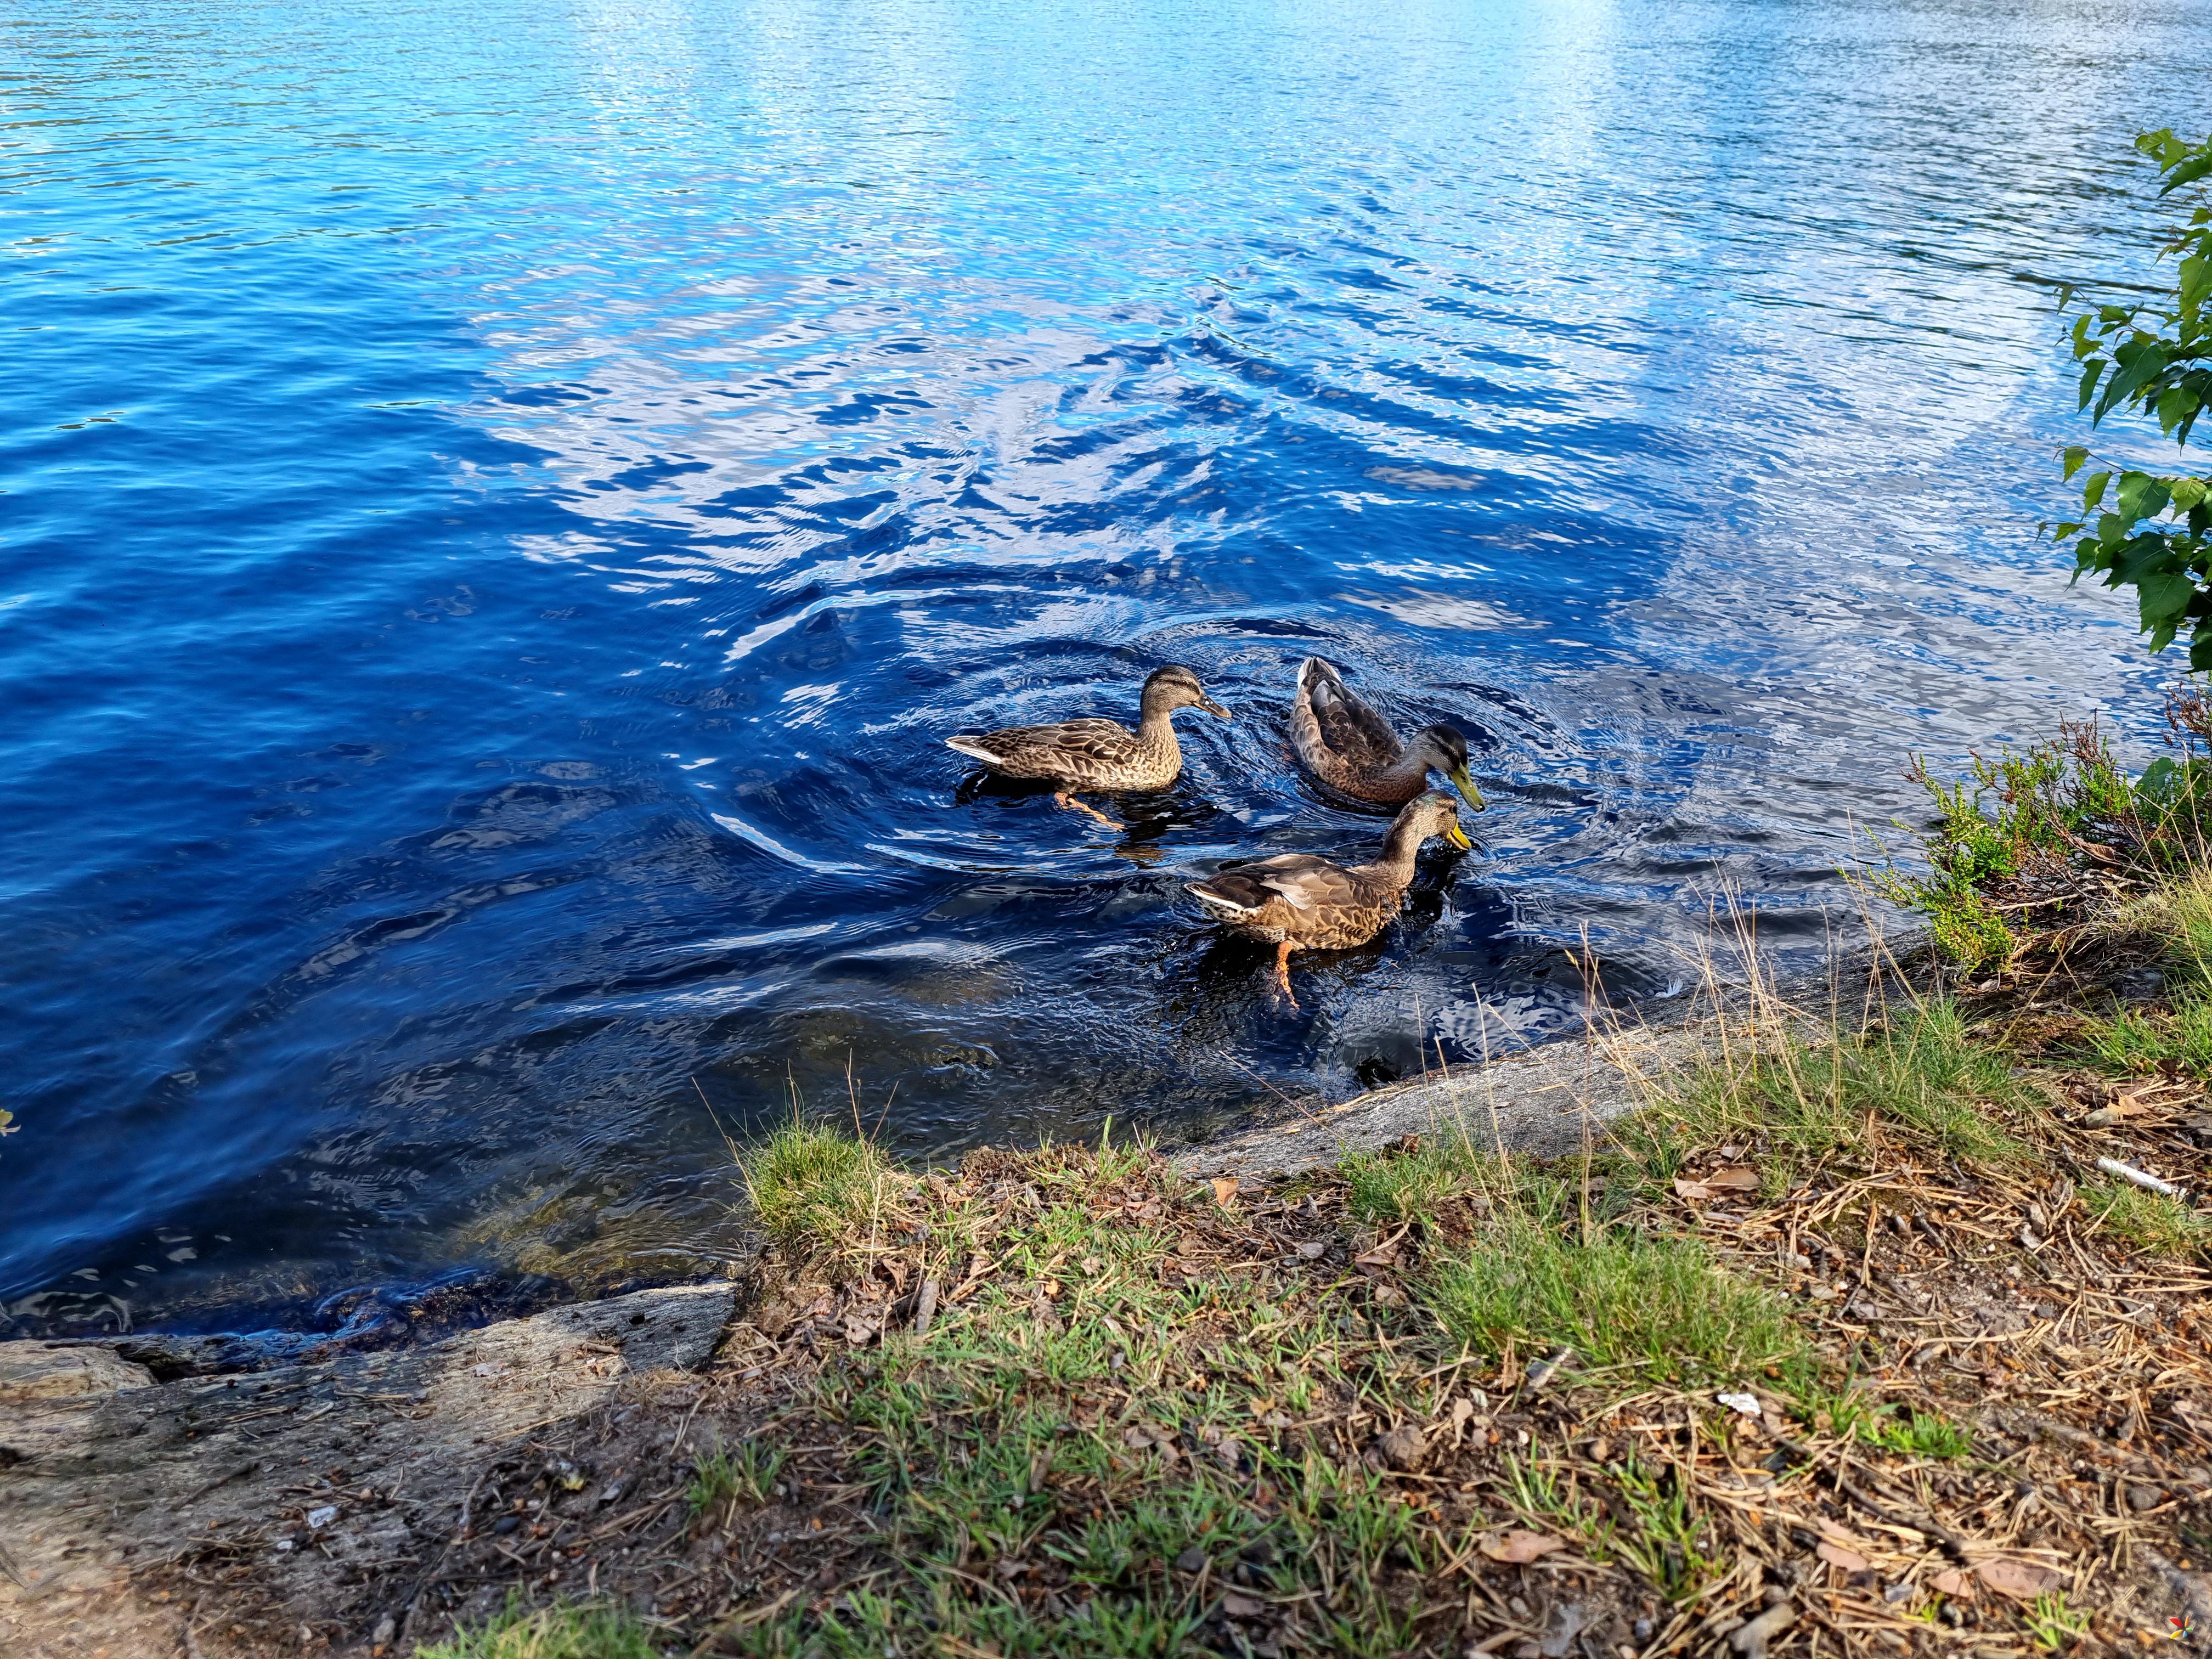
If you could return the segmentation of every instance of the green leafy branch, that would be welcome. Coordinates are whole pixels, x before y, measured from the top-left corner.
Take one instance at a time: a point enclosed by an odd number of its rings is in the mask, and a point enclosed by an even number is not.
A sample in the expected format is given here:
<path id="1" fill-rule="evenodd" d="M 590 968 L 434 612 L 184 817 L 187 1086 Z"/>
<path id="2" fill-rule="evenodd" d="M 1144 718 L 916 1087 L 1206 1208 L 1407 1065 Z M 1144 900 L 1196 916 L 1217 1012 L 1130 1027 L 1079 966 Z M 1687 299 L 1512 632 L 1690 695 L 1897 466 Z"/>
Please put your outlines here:
<path id="1" fill-rule="evenodd" d="M 2212 671 L 2212 479 L 2188 473 L 2165 474 L 2105 466 L 2083 481 L 2081 518 L 2045 526 L 2056 540 L 2075 538 L 2076 576 L 2100 573 L 2108 586 L 2132 586 L 2137 590 L 2142 623 L 2154 652 L 2162 651 L 2185 625 L 2191 629 L 2191 668 Z M 2197 416 L 2212 398 L 2212 337 L 2204 307 L 2212 295 L 2212 205 L 2199 204 L 2162 251 L 2176 257 L 2173 283 L 2144 304 L 2100 304 L 2076 314 L 2071 330 L 2075 358 L 2081 363 L 2078 404 L 2097 426 L 2115 410 L 2156 417 L 2162 433 L 2185 448 Z M 2163 198 L 2212 175 L 2212 137 L 2192 146 L 2165 130 L 2139 136 L 2136 148 L 2158 162 Z M 2070 446 L 2063 452 L 2063 477 L 2069 482 L 2091 459 L 2087 446 Z M 2062 310 L 2074 300 L 2070 287 L 2061 293 Z"/>

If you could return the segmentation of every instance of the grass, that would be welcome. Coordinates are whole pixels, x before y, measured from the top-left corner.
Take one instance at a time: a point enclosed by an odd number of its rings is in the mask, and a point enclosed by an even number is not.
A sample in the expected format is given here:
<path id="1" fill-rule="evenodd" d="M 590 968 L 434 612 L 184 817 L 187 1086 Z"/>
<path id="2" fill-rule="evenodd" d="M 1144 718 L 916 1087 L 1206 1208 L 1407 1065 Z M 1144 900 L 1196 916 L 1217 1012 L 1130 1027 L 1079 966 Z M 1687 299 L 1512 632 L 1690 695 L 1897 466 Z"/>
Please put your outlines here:
<path id="1" fill-rule="evenodd" d="M 1174 1186 L 1141 1152 L 1106 1150 L 1095 1156 L 1045 1156 L 1029 1165 L 1019 1229 L 985 1248 L 994 1277 L 925 1338 L 897 1337 L 821 1379 L 817 1407 L 851 1439 L 853 1476 L 897 1548 L 897 1581 L 821 1615 L 798 1609 L 736 1638 L 753 1653 L 927 1651 L 937 1637 L 1003 1654 L 1176 1653 L 1194 1636 L 1212 1600 L 1176 1562 L 1217 1562 L 1263 1595 L 1328 1590 L 1332 1650 L 1384 1655 L 1405 1650 L 1409 1632 L 1377 1580 L 1386 1556 L 1424 1549 L 1408 1512 L 1372 1469 L 1279 1449 L 1263 1425 L 1272 1410 L 1312 1411 L 1324 1395 L 1354 1388 L 1376 1407 L 1417 1410 L 1412 1390 L 1382 1364 L 1385 1350 L 1352 1297 L 1313 1293 L 1272 1301 L 1247 1276 L 1162 1270 L 1180 1237 L 1172 1214 L 1210 1206 L 1206 1190 Z M 994 1586 L 1040 1567 L 1052 1571 L 1062 1613 L 1041 1621 Z M 915 1192 L 933 1238 L 974 1237 L 980 1218 L 965 1206 L 933 1202 L 926 1189 Z"/>
<path id="2" fill-rule="evenodd" d="M 694 1516 L 734 1499 L 757 1504 L 766 1502 L 775 1489 L 787 1456 L 784 1451 L 755 1438 L 740 1443 L 734 1454 L 720 1449 L 701 1459 L 694 1467 L 694 1476 L 684 1494 L 687 1505 Z"/>
<path id="3" fill-rule="evenodd" d="M 2163 902 L 2156 928 L 2172 953 L 2191 970 L 2199 983 L 2212 987 L 2212 871 L 2193 866 L 2183 878 L 2162 884 L 2156 890 Z"/>
<path id="4" fill-rule="evenodd" d="M 753 1212 L 764 1230 L 787 1246 L 837 1249 L 866 1232 L 879 1209 L 890 1170 L 873 1145 L 827 1125 L 810 1123 L 795 1117 L 740 1160 Z"/>
<path id="5" fill-rule="evenodd" d="M 1570 1347 L 1581 1370 L 1610 1372 L 1645 1382 L 1735 1382 L 1770 1369 L 1801 1370 L 1806 1349 L 1802 1337 L 1775 1296 L 1721 1269 L 1695 1239 L 1644 1235 L 1620 1225 L 1600 1228 L 1587 1243 L 1524 1212 L 1505 1218 L 1468 1250 L 1439 1264 L 1424 1294 L 1450 1340 L 1483 1355 Z"/>
<path id="6" fill-rule="evenodd" d="M 1886 1140 L 1970 1163 L 2001 1164 L 2021 1161 L 2027 1149 L 2001 1120 L 2020 1117 L 2032 1103 L 2004 1052 L 1970 1037 L 1956 1004 L 1933 1000 L 1902 1009 L 1889 1028 L 1853 1036 L 1838 1032 L 1816 1047 L 1795 1036 L 1747 1053 L 1705 1056 L 1664 1085 L 1644 1123 L 1628 1126 L 1622 1137 L 1659 1176 L 1671 1175 L 1682 1149 L 1733 1139 L 1767 1148 L 1770 1186 L 1801 1166 L 1842 1150 L 1870 1152 Z"/>
<path id="7" fill-rule="evenodd" d="M 2112 1179 L 2085 1184 L 2080 1195 L 2094 1227 L 2120 1240 L 2131 1248 L 2154 1255 L 2179 1259 L 2194 1258 L 2212 1246 L 2212 1219 L 2171 1197 Z"/>
<path id="8" fill-rule="evenodd" d="M 450 1640 L 418 1648 L 416 1659 L 662 1659 L 662 1649 L 653 1643 L 647 1627 L 622 1608 L 606 1604 L 559 1601 L 532 1609 L 517 1596 L 511 1596 L 504 1611 L 481 1626 L 457 1632 Z"/>
<path id="9" fill-rule="evenodd" d="M 1431 1138 L 1410 1152 L 1356 1152 L 1346 1155 L 1337 1171 L 1346 1185 L 1352 1214 L 1362 1221 L 1379 1224 L 1393 1224 L 1425 1217 L 1449 1199 L 1485 1194 L 1515 1185 L 1513 1173 L 1493 1155 L 1478 1154 L 1463 1137 L 1448 1135 Z"/>
<path id="10" fill-rule="evenodd" d="M 2171 1066 L 2200 1077 L 2212 1074 L 2212 995 L 2185 994 L 2164 1012 L 2122 1007 L 2107 1018 L 2093 1024 L 2084 1041 L 2100 1068 L 2118 1077 L 2140 1077 Z"/>
<path id="11" fill-rule="evenodd" d="M 1859 1437 L 1865 1441 L 1905 1455 L 1948 1461 L 1969 1456 L 1972 1449 L 1971 1437 L 1964 1430 L 1939 1414 L 1911 1410 L 1900 1416 L 1884 1411 L 1860 1426 Z"/>
<path id="12" fill-rule="evenodd" d="M 2091 1621 L 2087 1613 L 2070 1607 L 2063 1592 L 2051 1591 L 2039 1595 L 2024 1616 L 2024 1622 L 2033 1640 L 2046 1651 L 2055 1653 L 2075 1643 L 2088 1632 Z"/>

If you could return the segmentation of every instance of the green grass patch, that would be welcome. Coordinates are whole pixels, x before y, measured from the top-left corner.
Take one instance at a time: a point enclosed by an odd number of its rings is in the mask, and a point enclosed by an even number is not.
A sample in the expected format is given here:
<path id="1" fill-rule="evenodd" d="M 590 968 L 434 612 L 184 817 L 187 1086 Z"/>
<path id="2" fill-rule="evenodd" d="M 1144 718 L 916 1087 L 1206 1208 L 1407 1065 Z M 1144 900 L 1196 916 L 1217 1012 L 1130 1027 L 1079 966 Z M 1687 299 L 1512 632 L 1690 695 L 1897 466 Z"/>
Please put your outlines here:
<path id="1" fill-rule="evenodd" d="M 968 1650 L 1015 1655 L 1175 1654 L 1188 1650 L 1220 1593 L 1200 1586 L 1188 1562 L 1212 1561 L 1259 1596 L 1316 1595 L 1313 1634 L 1329 1652 L 1394 1656 L 1418 1644 L 1410 1613 L 1384 1589 L 1391 1563 L 1442 1559 L 1382 1473 L 1278 1443 L 1264 1421 L 1351 1407 L 1423 1416 L 1418 1377 L 1397 1376 L 1390 1348 L 1331 1277 L 1164 1272 L 1184 1228 L 1212 1209 L 1210 1193 L 1180 1188 L 1140 1152 L 1032 1159 L 1005 1209 L 981 1213 L 994 1186 L 969 1181 L 953 1199 L 919 1193 L 932 1239 L 973 1238 L 1003 1218 L 1006 1230 L 980 1243 L 994 1271 L 977 1294 L 945 1310 L 926 1337 L 898 1334 L 817 1378 L 815 1405 L 854 1445 L 850 1471 L 888 1534 L 900 1571 L 824 1613 L 798 1609 L 724 1640 L 761 1655 L 939 1650 L 949 1635 Z M 1005 1571 L 1048 1565 L 1060 1583 L 1064 1614 L 1046 1620 L 993 1589 Z M 1125 1183 L 1146 1194 L 1133 1207 L 1116 1199 Z"/>
<path id="2" fill-rule="evenodd" d="M 654 1644 L 647 1627 L 622 1608 L 604 1603 L 582 1604 L 558 1601 L 537 1608 L 529 1607 L 519 1596 L 511 1596 L 505 1610 L 485 1624 L 455 1632 L 447 1641 L 420 1647 L 416 1659 L 662 1659 L 662 1650 Z"/>
<path id="3" fill-rule="evenodd" d="M 2155 1073 L 2169 1063 L 2199 1076 L 2212 1075 L 2212 995 L 2191 992 L 2177 1000 L 2169 1011 L 2160 1012 L 2124 1008 L 2092 1027 L 2085 1039 L 2096 1064 L 2106 1072 L 2124 1078 Z"/>
<path id="4" fill-rule="evenodd" d="M 1524 1358 L 1561 1346 L 1573 1349 L 1578 1370 L 1610 1372 L 1644 1382 L 1719 1382 L 1742 1379 L 1771 1365 L 1801 1372 L 1807 1363 L 1804 1340 L 1775 1295 L 1719 1267 L 1702 1243 L 1692 1238 L 1643 1235 L 1617 1224 L 1601 1228 L 1587 1243 L 1535 1216 L 1510 1214 L 1467 1250 L 1437 1264 L 1425 1291 L 1425 1301 L 1452 1341 L 1484 1354 L 1501 1354 L 1509 1344 Z"/>
<path id="5" fill-rule="evenodd" d="M 833 1250 L 868 1231 L 883 1201 L 885 1186 L 897 1178 L 874 1146 L 831 1125 L 811 1124 L 796 1118 L 739 1158 L 743 1176 L 757 1218 L 766 1231 L 787 1246 L 805 1243 Z"/>
<path id="6" fill-rule="evenodd" d="M 1444 1207 L 1458 1200 L 1471 1200 L 1476 1212 L 1487 1214 L 1496 1206 L 1537 1211 L 1550 1217 L 1563 1214 L 1574 1200 L 1576 1183 L 1571 1176 L 1544 1172 L 1526 1161 L 1479 1149 L 1463 1132 L 1455 1129 L 1422 1137 L 1413 1148 L 1345 1154 L 1334 1172 L 1343 1186 L 1346 1212 L 1354 1220 L 1389 1229 L 1407 1221 L 1434 1221 Z"/>
<path id="7" fill-rule="evenodd" d="M 688 1506 L 694 1516 L 733 1499 L 757 1504 L 766 1502 L 775 1488 L 786 1460 L 785 1451 L 750 1438 L 740 1443 L 734 1451 L 719 1449 L 698 1461 L 685 1495 Z"/>
<path id="8" fill-rule="evenodd" d="M 1972 1450 L 1971 1438 L 1964 1430 L 1940 1415 L 1912 1410 L 1901 1418 L 1885 1409 L 1858 1426 L 1858 1438 L 1905 1455 L 1952 1461 L 1968 1455 Z"/>
<path id="9" fill-rule="evenodd" d="M 2099 1181 L 2083 1187 L 2079 1194 L 2094 1229 L 2109 1234 L 2140 1251 L 2166 1257 L 2187 1260 L 2212 1247 L 2212 1219 L 2172 1197 L 2142 1189 L 2122 1181 Z"/>
<path id="10" fill-rule="evenodd" d="M 1411 1152 L 1356 1152 L 1346 1154 L 1337 1170 L 1346 1186 L 1350 1212 L 1358 1219 L 1374 1224 L 1391 1224 L 1431 1215 L 1438 1205 L 1459 1197 L 1487 1194 L 1506 1184 L 1506 1174 L 1494 1156 L 1480 1156 L 1454 1136 L 1432 1136 Z"/>
<path id="11" fill-rule="evenodd" d="M 2045 1652 L 2056 1654 L 2070 1647 L 2088 1633 L 2092 1621 L 2087 1612 L 2072 1607 L 2063 1592 L 2051 1591 L 2040 1594 L 2023 1615 L 2023 1623 L 2036 1644 Z"/>
<path id="12" fill-rule="evenodd" d="M 2002 1051 L 1972 1041 L 1954 1004 L 1935 1001 L 1903 1010 L 1888 1028 L 1815 1046 L 1796 1039 L 1727 1057 L 1709 1054 L 1666 1086 L 1657 1105 L 1616 1133 L 1622 1143 L 1641 1156 L 1658 1179 L 1673 1174 L 1685 1152 L 1732 1139 L 1750 1141 L 1780 1155 L 1767 1161 L 1770 1180 L 1779 1180 L 1796 1166 L 1838 1151 L 1872 1152 L 1884 1137 L 1944 1156 L 1990 1165 L 2017 1163 L 2028 1154 L 2001 1120 L 2031 1109 L 2031 1099 Z"/>
<path id="13" fill-rule="evenodd" d="M 2212 986 L 2212 872 L 2193 867 L 2182 879 L 2160 884 L 2156 892 L 2160 900 L 2159 932 L 2172 953 L 2185 963 L 2200 985 Z"/>

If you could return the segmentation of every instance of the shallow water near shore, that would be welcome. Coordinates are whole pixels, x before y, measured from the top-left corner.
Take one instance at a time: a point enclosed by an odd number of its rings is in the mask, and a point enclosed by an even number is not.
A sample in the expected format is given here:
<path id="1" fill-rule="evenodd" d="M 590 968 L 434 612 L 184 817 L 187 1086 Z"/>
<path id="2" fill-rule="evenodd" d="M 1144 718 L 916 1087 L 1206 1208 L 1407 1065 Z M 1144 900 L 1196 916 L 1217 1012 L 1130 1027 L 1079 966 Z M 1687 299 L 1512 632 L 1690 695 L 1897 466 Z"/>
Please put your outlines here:
<path id="1" fill-rule="evenodd" d="M 2148 270 L 2148 170 L 2124 159 L 2137 126 L 2202 127 L 2212 21 L 2186 4 L 1004 5 L 420 5 L 391 13 L 30 3 L 0 29 L 0 233 L 9 251 L 0 612 L 5 1100 L 23 1129 L 0 1145 L 0 1334 L 311 1322 L 325 1297 L 491 1272 L 593 1285 L 714 1271 L 737 1236 L 725 1146 L 805 1100 L 851 1112 L 909 1155 L 1126 1126 L 1181 1139 L 1226 1130 L 1282 1094 L 1327 1097 L 1572 1029 L 1583 988 L 1565 952 L 1587 937 L 1622 1000 L 1675 988 L 1723 882 L 1755 903 L 1782 962 L 1810 964 L 1856 904 L 1832 872 L 1917 799 L 1899 773 L 2100 709 L 2132 742 L 2154 735 L 2159 680 L 2119 599 L 2077 589 L 2033 526 L 2056 509 L 2051 447 L 2078 436 L 2050 284 Z M 1431 855 L 1407 921 L 1372 948 L 1299 966 L 1300 1015 L 1271 1003 L 1260 957 L 1211 936 L 1180 884 L 1233 856 L 1293 849 L 1361 855 L 1382 827 L 1317 799 L 1289 765 L 1280 708 L 1298 660 L 1317 652 L 1403 723 L 1458 722 L 1490 802 L 1474 856 Z M 1186 775 L 1112 834 L 1030 793 L 966 790 L 951 732 L 1091 712 L 1133 717 L 1136 683 L 1163 661 L 1191 664 L 1236 720 L 1182 714 Z"/>

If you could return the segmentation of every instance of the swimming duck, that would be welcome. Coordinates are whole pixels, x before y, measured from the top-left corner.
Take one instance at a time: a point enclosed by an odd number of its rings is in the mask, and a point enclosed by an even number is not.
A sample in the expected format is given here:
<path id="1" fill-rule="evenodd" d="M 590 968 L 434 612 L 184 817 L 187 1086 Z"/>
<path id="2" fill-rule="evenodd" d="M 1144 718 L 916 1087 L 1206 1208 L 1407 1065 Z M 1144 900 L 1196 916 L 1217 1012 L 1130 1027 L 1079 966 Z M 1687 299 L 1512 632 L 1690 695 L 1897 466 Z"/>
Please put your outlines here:
<path id="1" fill-rule="evenodd" d="M 1171 716 L 1176 710 L 1194 706 L 1226 720 L 1231 712 L 1206 696 L 1196 674 L 1185 665 L 1170 665 L 1152 672 L 1143 685 L 1139 726 L 1133 732 L 1114 720 L 1097 718 L 952 736 L 946 745 L 1010 778 L 1050 781 L 1062 786 L 1054 797 L 1059 806 L 1085 811 L 1112 830 L 1123 827 L 1075 797 L 1075 790 L 1150 792 L 1166 788 L 1179 776 L 1182 760 Z"/>
<path id="2" fill-rule="evenodd" d="M 1236 866 L 1186 887 L 1212 918 L 1233 931 L 1277 946 L 1274 978 L 1293 1010 L 1297 1006 L 1288 976 L 1288 957 L 1298 949 L 1346 949 L 1368 943 L 1397 915 L 1413 874 L 1418 851 L 1426 841 L 1441 834 L 1461 850 L 1473 845 L 1457 823 L 1457 802 L 1443 790 L 1424 793 L 1401 809 L 1386 836 L 1381 857 L 1374 862 L 1344 868 L 1310 854 L 1291 854 Z"/>
<path id="3" fill-rule="evenodd" d="M 1404 744 L 1380 714 L 1346 688 L 1335 668 L 1317 657 L 1308 657 L 1301 665 L 1289 724 L 1294 747 L 1300 762 L 1325 784 L 1347 796 L 1384 805 L 1399 805 L 1424 793 L 1431 768 L 1445 775 L 1473 809 L 1481 811 L 1486 804 L 1468 770 L 1468 747 L 1462 734 L 1449 724 L 1431 724 Z"/>

